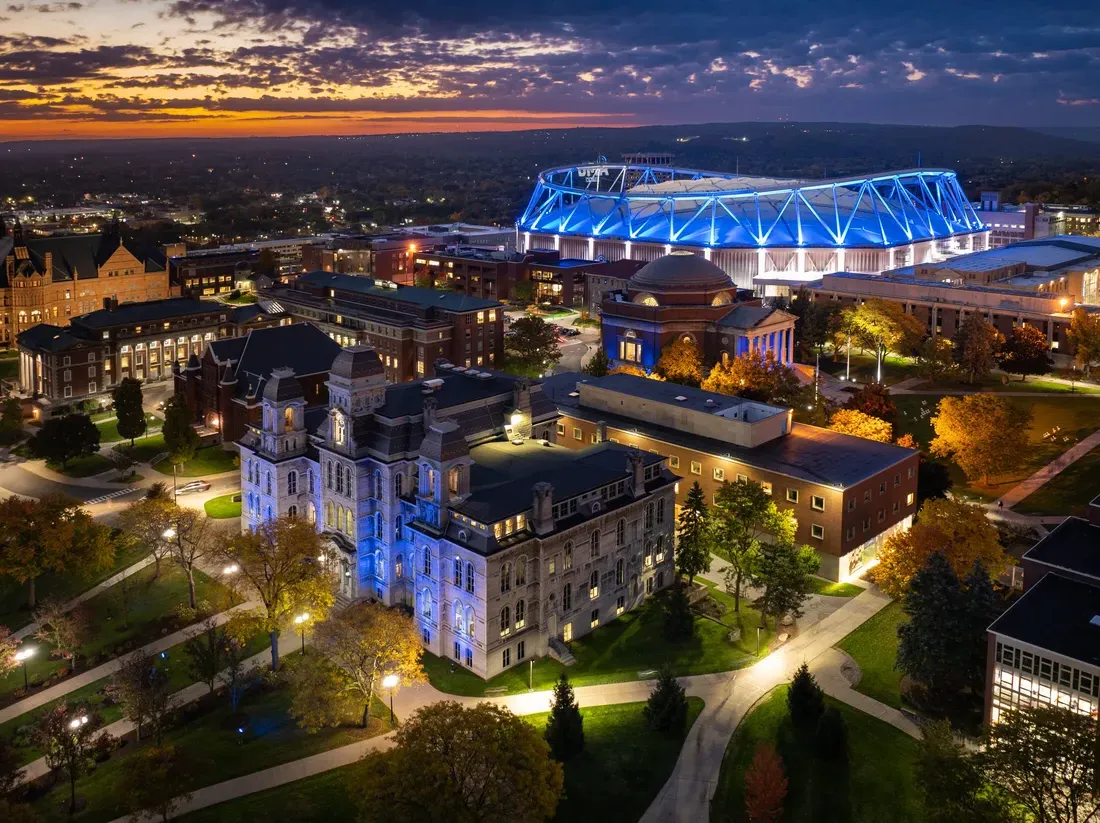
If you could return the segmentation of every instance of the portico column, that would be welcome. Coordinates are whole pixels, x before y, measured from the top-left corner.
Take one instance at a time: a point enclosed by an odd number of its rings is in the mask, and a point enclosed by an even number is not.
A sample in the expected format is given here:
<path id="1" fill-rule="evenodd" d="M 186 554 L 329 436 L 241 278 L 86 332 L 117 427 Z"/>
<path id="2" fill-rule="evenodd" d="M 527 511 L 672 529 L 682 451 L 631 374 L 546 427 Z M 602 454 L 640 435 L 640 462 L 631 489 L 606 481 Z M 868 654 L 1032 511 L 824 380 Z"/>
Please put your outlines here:
<path id="1" fill-rule="evenodd" d="M 793 329 L 789 327 L 786 331 L 786 362 L 788 365 L 792 363 Z"/>

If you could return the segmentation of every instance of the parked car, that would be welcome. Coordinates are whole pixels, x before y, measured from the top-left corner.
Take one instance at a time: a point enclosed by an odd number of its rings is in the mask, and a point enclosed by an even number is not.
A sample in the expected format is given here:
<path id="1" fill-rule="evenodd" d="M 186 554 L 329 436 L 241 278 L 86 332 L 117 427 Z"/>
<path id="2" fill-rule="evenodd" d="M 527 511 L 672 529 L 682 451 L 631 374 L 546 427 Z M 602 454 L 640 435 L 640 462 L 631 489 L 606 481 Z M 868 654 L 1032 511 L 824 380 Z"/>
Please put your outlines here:
<path id="1" fill-rule="evenodd" d="M 580 330 L 572 327 L 566 327 L 561 329 L 561 334 L 562 334 L 568 337 L 573 337 L 577 336 L 581 334 Z"/>
<path id="2" fill-rule="evenodd" d="M 212 487 L 208 481 L 196 480 L 187 483 L 177 487 L 176 495 L 208 491 Z"/>

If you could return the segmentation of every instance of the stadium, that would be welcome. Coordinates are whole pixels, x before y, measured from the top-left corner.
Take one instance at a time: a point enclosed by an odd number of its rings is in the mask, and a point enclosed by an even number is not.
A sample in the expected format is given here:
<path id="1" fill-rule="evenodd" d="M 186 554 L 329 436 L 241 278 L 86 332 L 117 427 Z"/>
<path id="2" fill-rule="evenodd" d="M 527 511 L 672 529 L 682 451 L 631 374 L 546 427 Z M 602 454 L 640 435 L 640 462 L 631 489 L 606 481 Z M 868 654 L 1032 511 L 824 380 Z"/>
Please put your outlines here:
<path id="1" fill-rule="evenodd" d="M 969 203 L 953 171 L 940 169 L 920 169 L 888 172 L 874 176 L 819 180 L 775 179 L 668 167 L 599 162 L 542 171 L 527 207 L 517 224 L 517 247 L 521 250 L 554 248 L 568 258 L 653 260 L 679 248 L 700 254 L 727 272 L 738 287 L 776 295 L 830 272 L 847 271 L 876 274 L 902 266 L 943 260 L 956 254 L 988 249 L 989 231 Z"/>

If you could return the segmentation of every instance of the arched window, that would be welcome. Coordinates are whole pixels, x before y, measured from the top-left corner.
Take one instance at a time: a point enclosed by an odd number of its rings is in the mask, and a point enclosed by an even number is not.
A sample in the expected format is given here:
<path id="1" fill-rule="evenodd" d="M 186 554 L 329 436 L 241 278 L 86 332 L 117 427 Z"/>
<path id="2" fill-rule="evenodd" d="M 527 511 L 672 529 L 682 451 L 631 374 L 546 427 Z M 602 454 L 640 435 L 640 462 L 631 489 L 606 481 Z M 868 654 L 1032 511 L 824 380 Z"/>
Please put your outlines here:
<path id="1" fill-rule="evenodd" d="M 565 570 L 571 569 L 573 565 L 573 545 L 571 541 L 567 541 L 564 546 L 564 555 L 563 566 Z"/>
<path id="2" fill-rule="evenodd" d="M 517 587 L 520 586 L 526 585 L 526 579 L 527 559 L 525 556 L 521 556 L 516 562 L 515 571 L 515 583 Z"/>
<path id="3" fill-rule="evenodd" d="M 516 602 L 515 607 L 515 626 L 517 630 L 525 627 L 525 601 L 521 599 Z"/>
<path id="4" fill-rule="evenodd" d="M 311 500 L 307 505 L 308 519 L 311 525 L 315 525 L 317 520 L 315 504 Z"/>
<path id="5" fill-rule="evenodd" d="M 287 512 L 288 517 L 295 518 L 298 514 L 298 510 L 296 505 L 290 505 Z"/>
<path id="6" fill-rule="evenodd" d="M 402 579 L 404 575 L 404 561 L 403 554 L 398 554 L 395 558 L 395 577 L 398 579 Z"/>
<path id="7" fill-rule="evenodd" d="M 395 519 L 394 530 L 394 540 L 397 541 L 402 539 L 402 535 L 403 523 L 402 518 L 399 514 Z"/>
<path id="8" fill-rule="evenodd" d="M 386 567 L 384 555 L 381 551 L 376 551 L 375 556 L 375 564 L 376 576 L 380 581 L 385 582 L 386 578 Z"/>
<path id="9" fill-rule="evenodd" d="M 616 546 L 623 546 L 625 543 L 625 519 L 620 519 L 616 526 Z"/>
<path id="10" fill-rule="evenodd" d="M 590 554 L 592 558 L 598 557 L 600 552 L 600 531 L 597 529 L 592 532 L 590 538 Z"/>
<path id="11" fill-rule="evenodd" d="M 661 562 L 663 560 L 664 552 L 664 543 L 665 539 L 664 535 L 658 535 L 656 542 L 656 546 L 657 562 Z"/>
<path id="12" fill-rule="evenodd" d="M 639 593 L 639 589 L 638 576 L 635 574 L 631 576 L 631 592 L 632 596 L 636 597 Z"/>
<path id="13" fill-rule="evenodd" d="M 654 515 L 654 508 L 652 503 L 648 503 L 645 508 L 644 519 L 644 529 L 650 529 L 653 527 Z"/>
<path id="14" fill-rule="evenodd" d="M 375 537 L 382 540 L 384 532 L 384 521 L 382 512 L 378 512 L 375 517 Z"/>
<path id="15" fill-rule="evenodd" d="M 248 458 L 246 462 L 246 468 L 248 480 L 249 484 L 253 482 L 253 463 L 252 458 Z"/>
<path id="16" fill-rule="evenodd" d="M 562 593 L 562 609 L 566 612 L 572 608 L 572 590 L 571 583 L 566 583 L 563 588 Z"/>
<path id="17" fill-rule="evenodd" d="M 510 630 L 510 622 L 511 624 L 510 615 L 510 608 L 508 605 L 504 605 L 501 610 L 500 615 L 500 631 L 501 635 L 507 634 Z"/>
<path id="18" fill-rule="evenodd" d="M 461 466 L 453 466 L 448 473 L 448 490 L 450 494 L 459 494 L 461 472 Z"/>
<path id="19" fill-rule="evenodd" d="M 591 599 L 596 599 L 599 595 L 599 575 L 597 570 L 593 570 L 590 577 L 589 595 Z"/>
<path id="20" fill-rule="evenodd" d="M 511 590 L 512 581 L 511 580 L 512 567 L 510 562 L 506 562 L 501 566 L 500 581 L 500 591 L 502 594 Z"/>
<path id="21" fill-rule="evenodd" d="M 326 516 L 325 523 L 327 527 L 334 527 L 334 506 L 331 500 L 326 502 Z"/>
<path id="22" fill-rule="evenodd" d="M 332 461 L 326 461 L 326 487 L 331 490 L 333 487 L 333 466 Z"/>
<path id="23" fill-rule="evenodd" d="M 463 564 L 461 558 L 455 556 L 453 563 L 453 584 L 456 586 L 461 586 L 463 578 Z"/>
<path id="24" fill-rule="evenodd" d="M 644 556 L 644 565 L 648 567 L 653 563 L 653 541 L 646 541 Z"/>
<path id="25" fill-rule="evenodd" d="M 353 489 L 352 480 L 352 470 L 350 466 L 345 468 L 345 483 L 346 491 L 349 496 L 354 493 Z"/>
<path id="26" fill-rule="evenodd" d="M 472 607 L 467 607 L 466 614 L 466 629 L 468 637 L 472 640 L 475 636 L 475 614 Z"/>
<path id="27" fill-rule="evenodd" d="M 465 632 L 465 611 L 461 603 L 456 600 L 453 607 L 453 627 L 457 634 L 462 634 Z"/>
<path id="28" fill-rule="evenodd" d="M 394 477 L 394 494 L 395 498 L 401 498 L 404 494 L 404 477 L 403 473 L 399 472 Z"/>
<path id="29" fill-rule="evenodd" d="M 265 474 L 265 494 L 271 494 L 271 474 L 269 470 Z"/>
<path id="30" fill-rule="evenodd" d="M 373 496 L 379 500 L 383 499 L 383 489 L 384 491 L 382 473 L 377 469 L 374 474 L 374 487 Z"/>
<path id="31" fill-rule="evenodd" d="M 431 593 L 429 589 L 425 588 L 420 595 L 420 611 L 423 616 L 430 619 L 432 612 Z"/>
<path id="32" fill-rule="evenodd" d="M 424 547 L 423 564 L 423 573 L 430 577 L 431 575 L 431 551 L 430 547 L 426 546 Z"/>
<path id="33" fill-rule="evenodd" d="M 346 534 L 354 539 L 355 533 L 353 513 L 350 508 L 345 510 Z"/>
<path id="34" fill-rule="evenodd" d="M 269 505 L 266 510 L 266 521 L 270 521 L 273 519 L 273 515 L 271 506 Z"/>
<path id="35" fill-rule="evenodd" d="M 344 485 L 343 481 L 344 475 L 341 466 L 336 465 L 335 469 L 336 481 L 336 486 L 335 491 L 339 494 L 343 494 L 344 490 Z"/>
<path id="36" fill-rule="evenodd" d="M 656 520 L 658 524 L 663 524 L 665 517 L 665 499 L 660 499 L 657 503 Z"/>
<path id="37" fill-rule="evenodd" d="M 467 592 L 472 593 L 475 591 L 475 587 L 474 568 L 472 562 L 466 562 L 466 568 L 465 587 Z"/>
<path id="38" fill-rule="evenodd" d="M 292 495 L 297 494 L 298 478 L 297 472 L 292 470 L 287 474 L 287 494 Z"/>
<path id="39" fill-rule="evenodd" d="M 616 564 L 616 585 L 622 585 L 625 581 L 625 576 L 624 561 L 621 557 Z"/>

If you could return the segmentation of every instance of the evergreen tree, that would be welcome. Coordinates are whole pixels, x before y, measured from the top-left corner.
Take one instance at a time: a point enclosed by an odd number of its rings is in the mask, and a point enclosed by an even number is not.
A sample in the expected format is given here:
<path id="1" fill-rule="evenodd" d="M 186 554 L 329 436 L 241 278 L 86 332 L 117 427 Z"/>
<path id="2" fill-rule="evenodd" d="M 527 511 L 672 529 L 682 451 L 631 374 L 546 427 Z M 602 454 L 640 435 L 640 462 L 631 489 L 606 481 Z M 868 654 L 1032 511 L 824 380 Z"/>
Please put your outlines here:
<path id="1" fill-rule="evenodd" d="M 608 374 L 611 366 L 610 359 L 602 346 L 598 348 L 589 361 L 581 370 L 583 374 L 594 377 L 602 377 Z"/>
<path id="2" fill-rule="evenodd" d="M 851 785 L 847 727 L 844 717 L 836 707 L 830 706 L 825 709 L 818 722 L 814 737 L 813 790 L 813 819 L 833 823 L 846 823 L 852 819 Z"/>
<path id="3" fill-rule="evenodd" d="M 166 403 L 164 421 L 162 431 L 172 464 L 177 466 L 193 458 L 199 444 L 199 438 L 193 427 L 193 414 L 182 395 L 175 395 Z"/>
<path id="4" fill-rule="evenodd" d="M 689 584 L 693 584 L 694 576 L 710 570 L 711 556 L 707 535 L 708 510 L 704 493 L 697 480 L 688 491 L 685 501 L 678 516 L 678 542 L 676 558 L 678 573 L 688 577 Z"/>
<path id="5" fill-rule="evenodd" d="M 681 643 L 691 638 L 694 632 L 694 619 L 685 587 L 678 582 L 672 586 L 663 603 L 664 632 L 666 639 L 674 643 Z"/>
<path id="6" fill-rule="evenodd" d="M 147 429 L 143 404 L 143 397 L 141 383 L 138 379 L 127 377 L 122 380 L 115 389 L 112 396 L 119 434 L 124 438 L 128 438 L 133 446 L 134 439 L 141 436 Z"/>
<path id="7" fill-rule="evenodd" d="M 765 624 L 769 614 L 773 615 L 778 623 L 780 616 L 789 612 L 795 617 L 801 617 L 801 607 L 809 594 L 811 577 L 818 570 L 820 562 L 815 552 L 808 546 L 798 547 L 790 540 L 778 540 L 774 542 L 762 542 L 754 555 L 749 569 L 748 578 L 751 585 L 764 591 L 760 599 L 761 617 Z"/>
<path id="8" fill-rule="evenodd" d="M 824 712 L 824 694 L 813 675 L 809 672 L 807 664 L 803 663 L 796 671 L 787 693 L 788 712 L 795 728 L 804 733 L 812 733 L 816 728 L 819 720 Z"/>
<path id="9" fill-rule="evenodd" d="M 38 458 L 57 463 L 64 469 L 69 460 L 94 453 L 99 450 L 100 432 L 86 414 L 70 414 L 48 419 L 27 444 L 31 454 Z"/>
<path id="10" fill-rule="evenodd" d="M 554 758 L 562 763 L 584 750 L 583 718 L 576 702 L 573 688 L 564 670 L 554 687 L 550 715 L 548 719 L 544 737 L 549 745 Z"/>
<path id="11" fill-rule="evenodd" d="M 827 706 L 818 721 L 814 739 L 814 748 L 815 754 L 819 759 L 847 764 L 849 755 L 848 750 L 848 736 L 846 722 L 843 715 L 835 706 Z"/>
<path id="12" fill-rule="evenodd" d="M 664 666 L 660 670 L 657 682 L 648 700 L 643 713 L 648 724 L 657 731 L 670 734 L 682 733 L 686 724 L 688 706 L 685 691 L 673 674 L 671 668 Z"/>
<path id="13" fill-rule="evenodd" d="M 982 693 L 986 674 L 987 652 L 987 629 L 1001 612 L 1001 603 L 988 573 L 979 560 L 963 581 L 964 595 L 962 600 L 965 622 L 958 630 L 966 646 L 967 660 L 964 672 L 971 690 L 976 693 Z"/>

